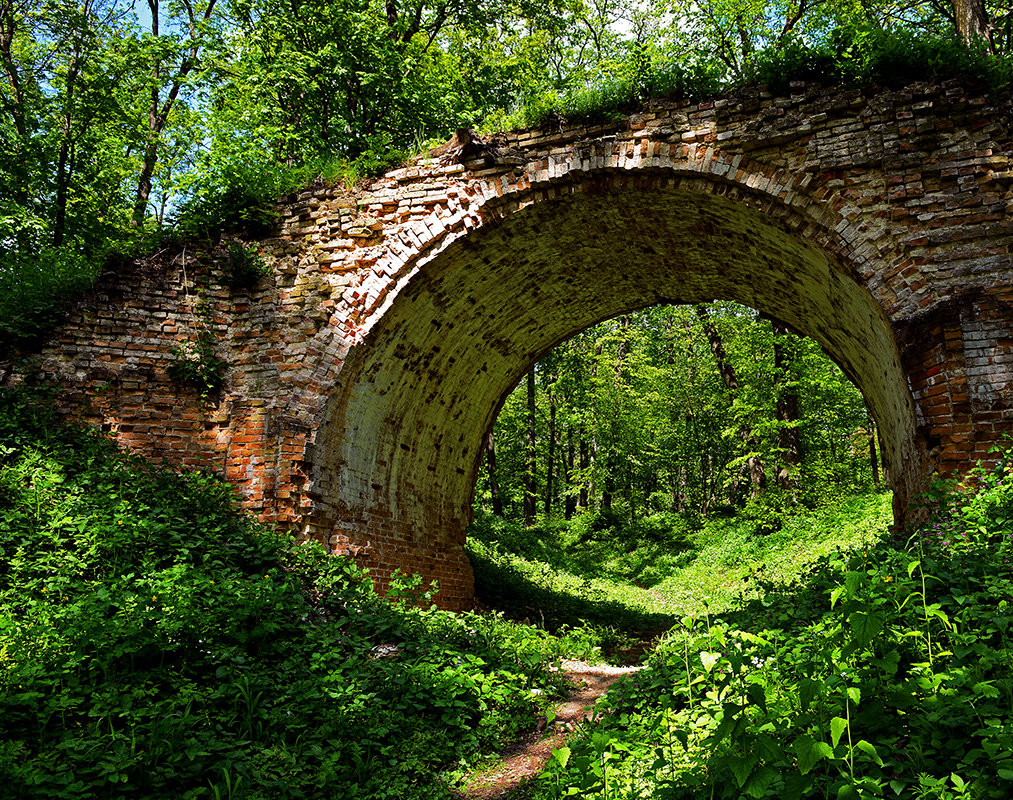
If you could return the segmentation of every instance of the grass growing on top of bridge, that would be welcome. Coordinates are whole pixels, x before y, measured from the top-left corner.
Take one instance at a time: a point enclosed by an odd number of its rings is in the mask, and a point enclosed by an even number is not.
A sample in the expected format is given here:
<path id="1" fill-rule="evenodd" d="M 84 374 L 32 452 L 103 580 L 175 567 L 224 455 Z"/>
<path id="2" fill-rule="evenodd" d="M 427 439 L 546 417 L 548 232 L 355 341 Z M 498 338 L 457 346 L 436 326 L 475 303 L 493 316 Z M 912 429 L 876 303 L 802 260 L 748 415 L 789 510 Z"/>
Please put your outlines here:
<path id="1" fill-rule="evenodd" d="M 789 40 L 755 51 L 738 76 L 728 75 L 722 66 L 712 61 L 679 60 L 668 63 L 637 64 L 635 70 L 603 76 L 601 80 L 559 91 L 550 91 L 526 96 L 518 107 L 490 115 L 481 126 L 486 133 L 512 129 L 544 127 L 562 118 L 571 123 L 618 120 L 640 108 L 646 100 L 662 98 L 700 100 L 734 92 L 744 86 L 761 84 L 776 94 L 785 93 L 795 81 L 817 82 L 844 89 L 874 86 L 900 88 L 914 82 L 956 79 L 994 91 L 1008 90 L 1013 80 L 1013 62 L 1008 55 L 991 55 L 979 46 L 967 46 L 955 36 L 867 24 L 838 26 L 817 41 Z"/>
<path id="2" fill-rule="evenodd" d="M 232 508 L 231 489 L 202 473 L 178 475 L 124 455 L 98 434 L 55 425 L 45 407 L 14 391 L 0 392 L 0 779 L 4 798 L 436 798 L 447 796 L 446 781 L 465 763 L 534 722 L 535 687 L 547 698 L 559 692 L 550 664 L 562 654 L 593 654 L 595 644 L 582 632 L 563 639 L 492 616 L 436 612 L 380 601 L 349 562 L 269 532 Z M 414 598 L 419 589 L 406 580 L 401 591 Z"/>

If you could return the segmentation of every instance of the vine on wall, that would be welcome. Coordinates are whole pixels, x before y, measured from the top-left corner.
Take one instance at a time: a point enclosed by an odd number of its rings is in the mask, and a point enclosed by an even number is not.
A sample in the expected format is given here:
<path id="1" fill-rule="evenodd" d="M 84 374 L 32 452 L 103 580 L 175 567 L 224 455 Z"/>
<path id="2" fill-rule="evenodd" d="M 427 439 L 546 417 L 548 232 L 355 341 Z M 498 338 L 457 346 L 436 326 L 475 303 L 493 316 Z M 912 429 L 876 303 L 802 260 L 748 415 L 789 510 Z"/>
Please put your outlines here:
<path id="1" fill-rule="evenodd" d="M 182 264 L 184 299 L 191 327 L 194 332 L 194 338 L 179 343 L 172 348 L 171 359 L 167 372 L 173 380 L 196 389 L 202 401 L 206 402 L 223 386 L 228 363 L 217 355 L 210 311 L 205 300 L 195 292 L 191 294 L 186 269 L 186 254 L 184 249 Z"/>

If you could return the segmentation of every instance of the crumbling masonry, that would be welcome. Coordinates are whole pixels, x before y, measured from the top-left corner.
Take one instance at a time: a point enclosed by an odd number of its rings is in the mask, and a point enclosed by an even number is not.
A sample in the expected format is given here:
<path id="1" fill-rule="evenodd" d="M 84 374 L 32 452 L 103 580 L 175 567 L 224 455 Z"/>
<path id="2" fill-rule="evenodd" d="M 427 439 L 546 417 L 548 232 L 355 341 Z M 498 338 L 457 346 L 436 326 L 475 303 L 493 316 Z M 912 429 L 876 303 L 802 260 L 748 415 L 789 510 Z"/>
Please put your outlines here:
<path id="1" fill-rule="evenodd" d="M 654 102 L 618 125 L 568 125 L 483 139 L 464 132 L 435 152 L 358 189 L 315 187 L 283 200 L 276 234 L 255 243 L 273 271 L 253 291 L 238 294 L 221 281 L 221 269 L 185 251 L 159 269 L 148 264 L 109 275 L 41 350 L 33 369 L 63 386 L 63 410 L 103 427 L 133 451 L 219 472 L 234 484 L 246 506 L 268 521 L 356 556 L 382 584 L 397 566 L 439 579 L 444 606 L 465 607 L 472 597 L 472 572 L 462 549 L 483 438 L 505 395 L 540 355 L 592 323 L 651 304 L 728 299 L 757 308 L 814 337 L 861 388 L 878 423 L 899 516 L 931 472 L 958 472 L 982 458 L 1010 422 L 1013 355 L 1011 101 L 973 94 L 956 83 L 867 92 L 797 85 L 786 98 L 751 90 L 705 104 Z M 206 401 L 168 376 L 174 345 L 195 339 L 202 325 L 214 334 L 217 354 L 228 363 L 222 392 Z"/>

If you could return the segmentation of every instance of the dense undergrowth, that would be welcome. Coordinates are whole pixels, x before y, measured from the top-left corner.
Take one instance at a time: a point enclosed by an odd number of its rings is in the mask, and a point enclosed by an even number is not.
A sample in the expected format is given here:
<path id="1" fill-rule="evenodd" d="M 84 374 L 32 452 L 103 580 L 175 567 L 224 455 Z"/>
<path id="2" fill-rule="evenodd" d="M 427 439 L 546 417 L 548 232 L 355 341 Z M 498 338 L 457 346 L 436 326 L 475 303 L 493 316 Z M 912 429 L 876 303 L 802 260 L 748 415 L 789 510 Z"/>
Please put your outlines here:
<path id="1" fill-rule="evenodd" d="M 1013 656 L 1009 641 L 1013 587 L 1013 477 L 1008 459 L 993 471 L 976 474 L 973 488 L 942 487 L 932 498 L 935 519 L 900 544 L 889 538 L 821 557 L 793 584 L 755 578 L 758 596 L 743 599 L 725 614 L 711 616 L 705 606 L 684 617 L 651 656 L 649 668 L 609 693 L 606 714 L 555 754 L 531 796 L 605 798 L 1006 798 L 1013 787 Z"/>
<path id="2" fill-rule="evenodd" d="M 549 697 L 558 692 L 559 679 L 548 667 L 562 654 L 594 655 L 594 644 L 583 631 L 562 639 L 494 616 L 458 615 L 379 600 L 350 562 L 269 532 L 232 509 L 230 489 L 200 472 L 177 475 L 121 453 L 98 434 L 55 425 L 44 407 L 10 391 L 0 394 L 0 784 L 4 798 L 52 798 L 439 798 L 461 766 L 533 722 L 533 688 Z M 417 599 L 419 587 L 406 580 L 400 585 L 406 599 Z"/>
<path id="3" fill-rule="evenodd" d="M 472 532 L 471 553 L 484 597 L 563 636 L 491 615 L 453 614 L 415 607 L 421 587 L 405 579 L 394 602 L 379 600 L 350 563 L 269 532 L 232 510 L 229 490 L 200 472 L 178 476 L 122 454 L 95 433 L 54 425 L 44 407 L 8 390 L 0 399 L 0 770 L 5 798 L 127 798 L 444 797 L 465 766 L 531 724 L 535 701 L 558 695 L 561 680 L 549 667 L 560 657 L 595 657 L 598 643 L 620 645 L 629 632 L 667 630 L 643 672 L 612 689 L 598 718 L 556 751 L 544 775 L 524 790 L 532 797 L 642 798 L 1007 797 L 1013 778 L 1013 655 L 1008 640 L 1013 594 L 1013 479 L 1008 461 L 974 476 L 973 488 L 938 487 L 931 499 L 934 520 L 902 542 L 886 533 L 888 496 L 857 497 L 786 522 L 780 532 L 758 537 L 754 520 L 719 517 L 691 527 L 663 515 L 620 529 L 598 515 L 526 531 L 481 515 Z"/>

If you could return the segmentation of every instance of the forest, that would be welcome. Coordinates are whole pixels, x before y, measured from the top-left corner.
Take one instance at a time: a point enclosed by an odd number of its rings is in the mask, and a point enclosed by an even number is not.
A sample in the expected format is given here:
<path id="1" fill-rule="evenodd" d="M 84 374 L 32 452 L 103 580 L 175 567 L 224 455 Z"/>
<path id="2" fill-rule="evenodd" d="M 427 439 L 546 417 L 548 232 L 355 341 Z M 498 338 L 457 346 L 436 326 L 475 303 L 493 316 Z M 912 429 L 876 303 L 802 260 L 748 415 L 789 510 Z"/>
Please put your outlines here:
<path id="1" fill-rule="evenodd" d="M 695 306 L 660 306 L 602 323 L 579 334 L 542 359 L 509 395 L 486 442 L 486 458 L 475 497 L 484 510 L 531 525 L 537 517 L 569 519 L 592 508 L 619 523 L 661 512 L 672 512 L 690 521 L 737 509 L 768 532 L 778 526 L 780 516 L 795 509 L 820 507 L 843 495 L 879 489 L 883 482 L 875 426 L 857 389 L 811 339 L 796 334 L 787 326 L 729 302 Z"/>
<path id="2" fill-rule="evenodd" d="M 858 390 L 816 343 L 763 313 L 716 298 L 709 304 L 652 307 L 598 323 L 541 357 L 506 397 L 484 445 L 467 542 L 479 602 L 469 613 L 441 611 L 418 576 L 397 575 L 383 597 L 355 562 L 272 530 L 238 509 L 232 488 L 206 471 L 172 471 L 120 450 L 104 435 L 55 418 L 52 387 L 0 382 L 0 797 L 73 799 L 479 798 L 508 755 L 547 735 L 555 738 L 537 767 L 496 788 L 499 798 L 563 798 L 1007 798 L 1013 785 L 1013 613 L 1013 453 L 997 443 L 994 466 L 926 486 L 908 529 L 896 528 L 876 427 Z M 357 185 L 442 143 L 459 127 L 487 133 L 565 120 L 618 120 L 650 98 L 700 100 L 758 85 L 777 96 L 797 81 L 868 88 L 953 79 L 1005 96 L 1013 80 L 1013 5 L 983 0 L 136 0 L 0 0 L 0 363 L 23 360 L 101 274 L 178 247 L 270 232 L 277 198 L 311 184 Z M 556 719 L 578 690 L 572 664 L 634 666 L 574 725 Z"/>

